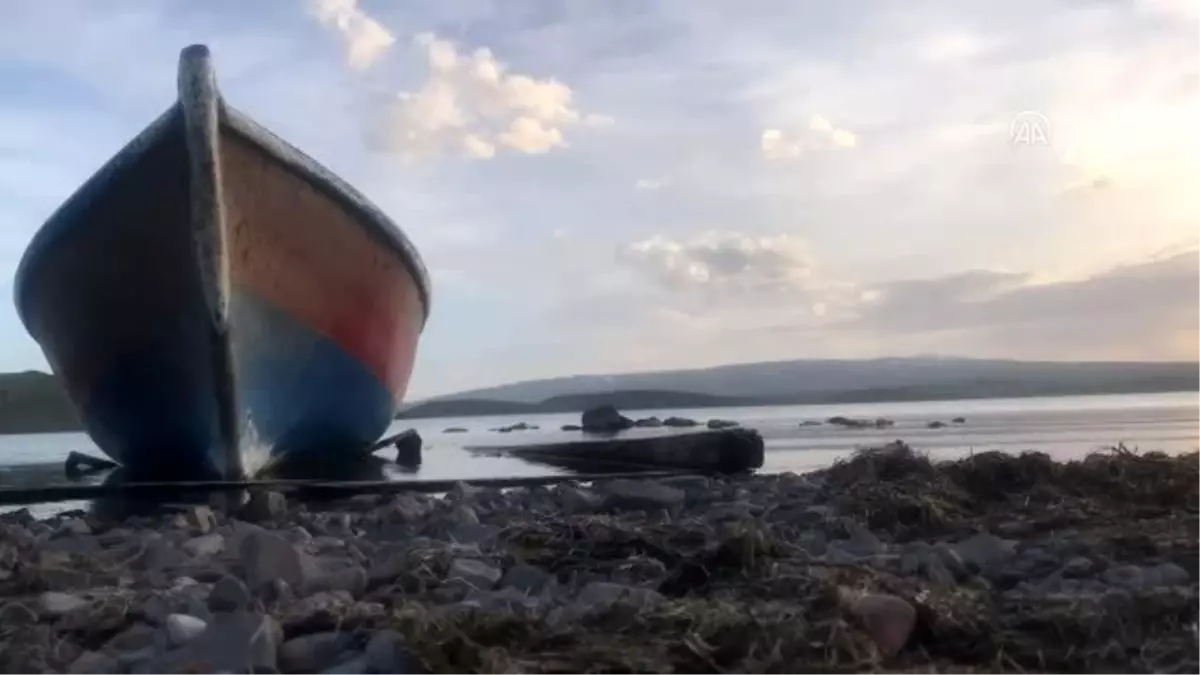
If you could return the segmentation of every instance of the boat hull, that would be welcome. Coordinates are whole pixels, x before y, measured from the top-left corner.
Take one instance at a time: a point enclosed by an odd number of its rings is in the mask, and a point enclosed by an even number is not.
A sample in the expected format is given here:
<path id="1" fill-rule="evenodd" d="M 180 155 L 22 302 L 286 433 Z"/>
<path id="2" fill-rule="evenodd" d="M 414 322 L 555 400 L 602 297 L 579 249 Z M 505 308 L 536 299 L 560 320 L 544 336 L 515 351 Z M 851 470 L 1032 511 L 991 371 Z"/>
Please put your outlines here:
<path id="1" fill-rule="evenodd" d="M 428 281 L 419 258 L 403 234 L 367 201 L 316 164 L 204 90 L 181 85 L 181 100 L 113 159 L 56 212 L 30 244 L 17 275 L 16 302 L 20 316 L 64 384 L 94 442 L 134 477 L 183 480 L 251 478 L 287 465 L 293 475 L 309 459 L 315 465 L 360 458 L 385 431 L 407 389 L 420 334 L 428 312 Z M 196 66 L 207 67 L 207 51 L 186 52 L 181 62 L 181 84 Z M 207 105 L 212 119 L 195 112 Z"/>

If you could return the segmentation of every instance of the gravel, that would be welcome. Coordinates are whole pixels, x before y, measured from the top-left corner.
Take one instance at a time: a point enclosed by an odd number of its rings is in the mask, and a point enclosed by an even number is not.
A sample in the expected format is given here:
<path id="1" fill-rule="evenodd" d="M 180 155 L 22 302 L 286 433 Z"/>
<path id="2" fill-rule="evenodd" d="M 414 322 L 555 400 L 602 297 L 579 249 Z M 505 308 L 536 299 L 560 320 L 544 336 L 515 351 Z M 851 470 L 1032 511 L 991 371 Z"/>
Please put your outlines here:
<path id="1" fill-rule="evenodd" d="M 232 513 L 201 504 L 113 520 L 78 511 L 39 522 L 22 512 L 0 515 L 0 672 L 656 672 L 885 670 L 1197 672 L 1197 456 L 1172 458 L 1116 453 L 1060 465 L 1032 452 L 1018 457 L 987 454 L 936 466 L 902 445 L 891 445 L 814 474 L 638 480 L 500 491 L 460 485 L 441 498 L 415 494 L 300 503 L 273 492 Z"/>

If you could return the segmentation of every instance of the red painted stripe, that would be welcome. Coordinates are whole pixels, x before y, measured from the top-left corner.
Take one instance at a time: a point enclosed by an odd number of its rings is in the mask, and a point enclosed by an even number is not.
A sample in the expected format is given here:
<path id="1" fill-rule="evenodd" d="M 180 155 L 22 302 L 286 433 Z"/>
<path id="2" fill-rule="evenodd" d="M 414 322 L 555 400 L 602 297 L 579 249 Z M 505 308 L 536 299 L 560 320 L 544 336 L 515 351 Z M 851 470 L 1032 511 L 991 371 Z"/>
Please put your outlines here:
<path id="1" fill-rule="evenodd" d="M 407 389 L 424 314 L 416 283 L 397 256 L 372 237 L 346 211 L 294 175 L 283 172 L 266 154 L 237 136 L 225 135 L 221 140 L 222 166 L 232 282 L 244 287 L 286 311 L 298 321 L 329 338 L 369 368 L 399 400 Z"/>

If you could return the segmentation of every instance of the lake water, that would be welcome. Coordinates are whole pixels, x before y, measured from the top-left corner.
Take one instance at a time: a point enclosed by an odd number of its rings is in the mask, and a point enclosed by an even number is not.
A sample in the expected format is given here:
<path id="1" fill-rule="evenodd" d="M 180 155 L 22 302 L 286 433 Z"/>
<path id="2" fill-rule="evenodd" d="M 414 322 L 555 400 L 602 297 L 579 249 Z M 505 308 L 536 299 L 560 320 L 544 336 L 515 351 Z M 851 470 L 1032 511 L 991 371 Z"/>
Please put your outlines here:
<path id="1" fill-rule="evenodd" d="M 823 467 L 861 447 L 899 439 L 938 458 L 951 458 L 986 450 L 1020 451 L 1035 448 L 1059 459 L 1078 458 L 1094 450 L 1122 442 L 1132 448 L 1178 453 L 1196 450 L 1200 444 L 1200 400 L 1196 393 L 1147 394 L 830 405 L 624 411 L 630 417 L 681 415 L 703 421 L 714 417 L 733 420 L 759 431 L 766 441 L 765 471 L 805 471 Z M 389 433 L 415 427 L 424 439 L 423 465 L 415 472 L 389 471 L 388 476 L 410 479 L 435 479 L 549 475 L 562 471 L 510 458 L 481 456 L 467 449 L 473 447 L 579 440 L 583 434 L 558 430 L 564 424 L 579 423 L 579 414 L 549 414 L 541 415 L 403 420 L 395 423 Z M 0 436 L 0 485 L 62 482 L 61 464 L 70 450 L 101 454 L 84 433 L 56 433 Z M 895 419 L 895 426 L 886 429 L 848 430 L 827 425 L 800 427 L 802 420 L 823 420 L 834 415 Z M 489 429 L 512 424 L 519 420 L 540 426 L 538 430 L 498 433 Z M 967 423 L 929 430 L 925 424 L 934 420 L 948 421 L 957 416 L 965 417 Z M 632 429 L 628 436 L 651 436 L 677 433 L 667 429 Z M 468 433 L 446 434 L 443 429 L 456 426 L 468 428 Z"/>

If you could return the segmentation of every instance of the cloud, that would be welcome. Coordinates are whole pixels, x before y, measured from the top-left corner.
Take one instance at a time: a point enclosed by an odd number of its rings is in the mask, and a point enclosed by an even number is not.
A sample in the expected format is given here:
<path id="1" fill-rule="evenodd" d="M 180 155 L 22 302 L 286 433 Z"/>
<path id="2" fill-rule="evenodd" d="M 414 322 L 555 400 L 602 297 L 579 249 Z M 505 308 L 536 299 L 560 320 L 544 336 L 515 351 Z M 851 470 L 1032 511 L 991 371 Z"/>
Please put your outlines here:
<path id="1" fill-rule="evenodd" d="M 635 189 L 643 191 L 653 191 L 661 189 L 670 185 L 671 181 L 670 177 L 663 177 L 650 179 L 646 178 L 638 179 L 635 184 Z"/>
<path id="2" fill-rule="evenodd" d="M 701 287 L 732 291 L 759 291 L 782 290 L 800 287 L 812 278 L 814 265 L 807 243 L 801 239 L 785 233 L 765 236 L 756 236 L 735 232 L 710 232 L 682 241 L 658 235 L 619 248 L 617 259 L 667 288 L 680 289 Z"/>
<path id="3" fill-rule="evenodd" d="M 878 286 L 873 300 L 859 306 L 857 316 L 833 328 L 863 330 L 890 336 L 902 344 L 910 336 L 943 336 L 950 344 L 973 345 L 976 352 L 1008 353 L 1027 358 L 1196 358 L 1200 313 L 1200 254 L 1195 249 L 1183 252 L 1169 251 L 1162 256 L 1107 269 L 1082 278 L 1040 284 L 1029 274 L 989 271 L 976 271 L 925 279 L 891 282 Z"/>
<path id="4" fill-rule="evenodd" d="M 819 115 L 814 115 L 810 120 L 807 131 L 791 135 L 785 134 L 782 130 L 775 128 L 765 129 L 760 136 L 760 149 L 765 159 L 772 161 L 796 159 L 809 152 L 818 150 L 854 148 L 857 144 L 857 136 L 851 132 L 840 128 L 835 128 L 829 120 Z"/>
<path id="5" fill-rule="evenodd" d="M 346 56 L 348 63 L 356 69 L 364 69 L 375 63 L 391 46 L 395 41 L 394 37 L 384 26 L 357 7 L 357 0 L 311 0 L 310 11 L 324 24 L 335 28 L 345 42 Z"/>
<path id="6" fill-rule="evenodd" d="M 568 146 L 564 132 L 570 127 L 600 127 L 612 125 L 612 118 L 603 115 L 582 113 L 576 106 L 572 89 L 560 81 L 511 71 L 485 47 L 469 53 L 461 51 L 455 43 L 423 32 L 413 40 L 426 62 L 426 81 L 414 91 L 400 93 L 385 105 L 373 139 L 381 148 L 412 158 L 424 158 L 449 153 L 475 159 L 492 159 L 503 149 L 533 156 Z"/>

